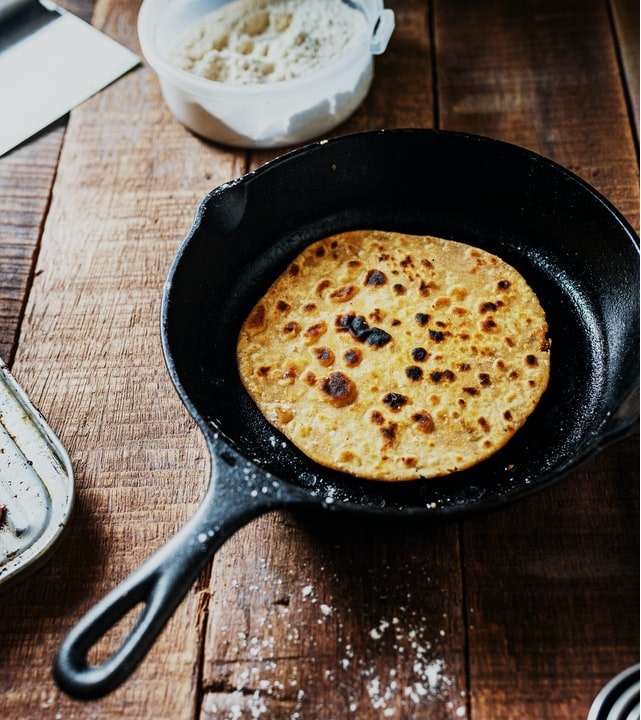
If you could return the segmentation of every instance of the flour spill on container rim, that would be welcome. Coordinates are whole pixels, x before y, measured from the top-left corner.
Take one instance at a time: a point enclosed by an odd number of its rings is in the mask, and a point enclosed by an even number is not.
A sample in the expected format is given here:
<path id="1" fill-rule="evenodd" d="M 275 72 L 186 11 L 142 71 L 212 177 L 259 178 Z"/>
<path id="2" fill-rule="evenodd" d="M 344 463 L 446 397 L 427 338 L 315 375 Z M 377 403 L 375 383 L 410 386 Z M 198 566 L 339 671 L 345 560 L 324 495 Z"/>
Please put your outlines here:
<path id="1" fill-rule="evenodd" d="M 438 627 L 410 605 L 411 594 L 407 593 L 407 604 L 395 607 L 394 612 L 364 627 L 362 636 L 355 637 L 353 627 L 334 604 L 326 585 L 318 589 L 300 572 L 290 571 L 285 579 L 268 566 L 266 558 L 258 558 L 260 570 L 251 584 L 234 580 L 231 584 L 236 592 L 245 594 L 243 604 L 251 607 L 250 629 L 234 631 L 225 625 L 217 627 L 226 648 L 218 664 L 225 681 L 225 692 L 206 694 L 202 716 L 208 720 L 240 720 L 272 717 L 274 712 L 291 720 L 339 720 L 364 717 L 395 718 L 410 717 L 437 702 L 447 719 L 466 718 L 466 693 L 457 690 L 442 652 L 448 617 L 443 614 L 443 626 Z M 310 671 L 335 688 L 327 694 L 344 700 L 339 716 L 334 716 L 319 703 L 314 704 L 305 691 L 306 675 Z M 313 627 L 321 625 L 328 637 L 335 637 L 336 660 L 314 657 L 316 642 Z M 233 597 L 220 600 L 228 615 L 239 610 Z M 389 668 L 389 658 L 393 653 L 399 660 Z M 255 603 L 247 599 L 246 592 L 255 593 Z"/>

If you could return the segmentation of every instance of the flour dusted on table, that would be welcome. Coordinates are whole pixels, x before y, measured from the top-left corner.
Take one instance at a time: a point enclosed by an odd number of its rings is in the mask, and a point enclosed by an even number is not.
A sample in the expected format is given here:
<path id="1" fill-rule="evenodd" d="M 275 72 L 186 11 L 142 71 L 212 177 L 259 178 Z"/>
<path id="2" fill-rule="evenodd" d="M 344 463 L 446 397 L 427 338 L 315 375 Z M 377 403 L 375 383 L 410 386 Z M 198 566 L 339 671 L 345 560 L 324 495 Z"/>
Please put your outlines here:
<path id="1" fill-rule="evenodd" d="M 319 69 L 337 59 L 368 29 L 362 13 L 341 0 L 234 0 L 196 22 L 180 39 L 169 58 L 177 67 L 214 81 L 243 85 L 283 81 L 301 76 Z"/>

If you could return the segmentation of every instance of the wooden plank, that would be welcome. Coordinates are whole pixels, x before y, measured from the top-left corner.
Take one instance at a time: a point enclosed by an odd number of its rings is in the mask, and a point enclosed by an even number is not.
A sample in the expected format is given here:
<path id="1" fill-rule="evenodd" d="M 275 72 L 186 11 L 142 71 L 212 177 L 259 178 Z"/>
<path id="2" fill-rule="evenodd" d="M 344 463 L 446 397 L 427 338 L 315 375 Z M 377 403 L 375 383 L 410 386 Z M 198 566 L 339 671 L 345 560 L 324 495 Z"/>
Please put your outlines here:
<path id="1" fill-rule="evenodd" d="M 353 718 L 386 717 L 455 718 L 465 704 L 464 631 L 461 612 L 461 592 L 456 525 L 442 525 L 432 529 L 405 523 L 394 526 L 351 518 L 295 517 L 275 515 L 249 525 L 233 541 L 237 553 L 223 552 L 214 564 L 211 587 L 213 598 L 210 608 L 203 677 L 205 694 L 200 717 L 209 720 L 228 716 L 235 705 L 245 718 L 264 711 L 268 718 Z"/>
<path id="2" fill-rule="evenodd" d="M 164 368 L 159 337 L 159 305 L 164 281 L 172 257 L 190 225 L 198 203 L 214 185 L 242 173 L 244 162 L 197 139 L 176 122 L 164 105 L 155 76 L 142 66 L 79 107 L 71 114 L 13 372 L 48 419 L 69 452 L 75 468 L 78 500 L 69 530 L 55 555 L 41 571 L 0 597 L 0 642 L 3 652 L 0 674 L 3 717 L 119 718 L 124 717 L 193 718 L 196 695 L 200 625 L 198 588 L 191 593 L 131 683 L 97 703 L 75 703 L 59 692 L 50 675 L 51 662 L 64 634 L 94 602 L 159 546 L 191 515 L 205 485 L 208 462 L 202 439 L 176 396 Z M 135 29 L 137 2 L 100 2 L 95 15 L 96 24 L 137 52 Z M 102 645 L 102 654 L 114 647 L 115 636 Z"/>
<path id="3" fill-rule="evenodd" d="M 440 123 L 443 128 L 466 130 L 501 138 L 532 149 L 561 163 L 588 181 L 614 201 L 633 226 L 639 227 L 638 174 L 634 161 L 634 146 L 606 6 L 598 1 L 565 0 L 561 2 L 546 0 L 533 6 L 523 3 L 515 5 L 504 0 L 487 0 L 476 2 L 466 0 L 455 5 L 437 1 L 437 70 L 439 79 Z"/>
<path id="4" fill-rule="evenodd" d="M 473 717 L 514 719 L 526 717 L 569 718 L 586 717 L 593 698 L 608 679 L 638 660 L 638 457 L 638 442 L 628 441 L 613 447 L 557 486 L 514 507 L 510 512 L 477 521 L 465 527 L 465 552 Z"/>
<path id="5" fill-rule="evenodd" d="M 595 695 L 604 682 L 638 657 L 638 440 L 627 440 L 602 455 L 555 487 L 508 510 L 464 524 L 465 600 L 468 608 L 471 698 L 472 718 L 584 718 Z M 569 167 L 605 193 L 638 228 L 638 182 L 634 146 L 605 5 L 599 2 L 543 1 L 535 6 L 500 0 L 436 4 L 436 50 L 441 127 L 483 133 L 529 147 Z"/>
<path id="6" fill-rule="evenodd" d="M 456 524 L 427 529 L 411 525 L 387 526 L 354 518 L 272 515 L 256 520 L 227 543 L 213 564 L 204 661 L 201 720 L 235 717 L 266 717 L 283 720 L 403 717 L 444 719 L 460 717 L 466 706 L 465 637 L 462 612 L 458 530 Z M 376 59 L 376 76 L 370 94 L 357 113 L 330 136 L 380 127 L 431 126 L 433 115 L 427 4 L 417 1 L 395 2 L 396 29 L 386 54 Z M 276 153 L 260 152 L 252 155 L 252 168 Z"/>
<path id="7" fill-rule="evenodd" d="M 31 283 L 43 225 L 49 205 L 50 195 L 67 120 L 66 116 L 0 159 L 0 264 L 2 271 L 0 278 L 0 356 L 10 365 L 17 345 L 18 334 L 26 297 Z M 87 20 L 91 17 L 94 0 L 62 0 L 59 5 Z"/>
<path id="8" fill-rule="evenodd" d="M 619 53 L 629 98 L 638 141 L 638 135 L 640 119 L 639 110 L 639 95 L 640 85 L 639 62 L 639 37 L 640 15 L 639 3 L 634 0 L 611 0 L 612 13 L 619 49 Z"/>

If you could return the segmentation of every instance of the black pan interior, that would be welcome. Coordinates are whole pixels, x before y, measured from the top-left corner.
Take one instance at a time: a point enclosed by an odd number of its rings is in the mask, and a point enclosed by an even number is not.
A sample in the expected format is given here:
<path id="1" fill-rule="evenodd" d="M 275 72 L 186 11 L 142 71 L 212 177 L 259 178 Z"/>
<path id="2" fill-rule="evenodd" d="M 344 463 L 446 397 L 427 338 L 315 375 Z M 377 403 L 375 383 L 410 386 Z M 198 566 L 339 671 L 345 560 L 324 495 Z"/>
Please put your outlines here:
<path id="1" fill-rule="evenodd" d="M 495 140 L 447 132 L 409 130 L 364 133 L 314 145 L 284 156 L 241 181 L 214 191 L 203 203 L 191 233 L 176 258 L 165 295 L 163 318 L 164 347 L 170 372 L 188 406 L 207 433 L 217 432 L 236 450 L 276 476 L 330 503 L 374 510 L 452 512 L 489 507 L 526 494 L 557 479 L 593 449 L 608 420 L 638 381 L 639 314 L 639 263 L 637 241 L 631 229 L 606 201 L 573 175 L 539 156 Z M 504 449 L 474 468 L 439 479 L 396 484 L 365 481 L 323 468 L 309 460 L 266 422 L 242 387 L 234 358 L 239 325 L 260 296 L 304 245 L 329 234 L 361 227 L 440 236 L 465 242 L 493 252 L 518 269 L 536 292 L 547 313 L 552 343 L 552 370 L 550 384 L 534 414 Z"/>

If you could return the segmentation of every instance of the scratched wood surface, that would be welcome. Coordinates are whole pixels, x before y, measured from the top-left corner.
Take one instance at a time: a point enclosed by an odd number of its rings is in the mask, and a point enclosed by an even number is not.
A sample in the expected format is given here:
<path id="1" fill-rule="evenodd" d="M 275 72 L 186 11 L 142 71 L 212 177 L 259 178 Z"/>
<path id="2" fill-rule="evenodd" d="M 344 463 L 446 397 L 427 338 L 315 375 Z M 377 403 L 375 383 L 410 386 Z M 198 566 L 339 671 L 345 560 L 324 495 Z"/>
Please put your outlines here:
<path id="1" fill-rule="evenodd" d="M 544 494 L 517 505 L 508 512 L 475 520 L 462 526 L 462 555 L 465 566 L 465 593 L 472 718 L 512 720 L 523 718 L 585 718 L 597 690 L 612 676 L 638 660 L 638 624 L 638 442 L 638 437 L 620 444 Z M 537 1 L 535 13 L 529 4 L 494 0 L 486 2 L 436 3 L 436 36 L 441 128 L 473 131 L 506 139 L 544 154 L 575 171 L 616 203 L 638 230 L 639 182 L 633 134 L 608 21 L 608 8 L 603 2 Z M 471 31 L 483 25 L 483 34 Z M 464 25 L 453 32 L 457 20 Z"/>
<path id="2" fill-rule="evenodd" d="M 151 70 L 142 66 L 72 112 L 71 117 L 0 161 L 0 348 L 36 404 L 43 410 L 73 458 L 79 499 L 69 531 L 49 565 L 0 597 L 0 682 L 3 718 L 270 718 L 300 720 L 404 718 L 582 718 L 602 683 L 638 657 L 638 438 L 619 443 L 551 490 L 488 517 L 431 528 L 273 513 L 250 524 L 231 539 L 190 593 L 143 664 L 124 687 L 97 703 L 77 703 L 59 693 L 48 671 L 60 639 L 81 615 L 190 517 L 205 487 L 208 465 L 204 443 L 174 393 L 162 364 L 158 328 L 160 294 L 168 266 L 201 198 L 214 186 L 268 160 L 274 153 L 232 151 L 195 138 L 169 115 Z M 529 147 L 568 166 L 608 196 L 638 229 L 638 170 L 630 98 L 635 98 L 633 6 L 628 0 L 599 1 L 545 0 L 529 5 L 508 0 L 390 1 L 398 24 L 387 54 L 377 59 L 375 83 L 364 105 L 335 134 L 380 127 L 432 126 L 491 135 Z M 135 1 L 98 0 L 92 22 L 137 52 Z M 118 642 L 117 633 L 98 649 L 102 656 Z M 87 17 L 91 2 L 75 5 Z"/>

